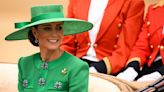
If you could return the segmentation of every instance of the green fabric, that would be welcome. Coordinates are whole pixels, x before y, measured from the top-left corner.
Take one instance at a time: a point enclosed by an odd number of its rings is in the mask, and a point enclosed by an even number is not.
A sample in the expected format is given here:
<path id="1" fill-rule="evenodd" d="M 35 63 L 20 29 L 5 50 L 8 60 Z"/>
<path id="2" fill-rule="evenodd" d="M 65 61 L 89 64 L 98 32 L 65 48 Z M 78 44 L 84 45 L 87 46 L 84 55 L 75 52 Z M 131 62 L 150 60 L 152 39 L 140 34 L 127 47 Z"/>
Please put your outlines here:
<path id="1" fill-rule="evenodd" d="M 59 18 L 64 17 L 63 13 L 57 13 L 59 12 L 55 13 L 52 13 L 44 14 L 37 16 L 33 18 L 32 18 L 31 22 L 35 22 L 40 20 L 54 18 Z"/>
<path id="2" fill-rule="evenodd" d="M 57 59 L 50 62 L 48 62 L 48 68 L 46 69 L 41 68 L 41 66 L 43 63 L 44 62 L 40 59 L 40 55 L 39 53 L 26 57 L 24 57 L 20 58 L 18 66 L 19 70 L 18 79 L 18 86 L 19 92 L 88 92 L 88 86 L 89 68 L 87 64 L 79 59 L 65 52 L 64 52 L 62 56 Z M 44 78 L 46 80 L 44 85 L 39 86 L 38 82 L 40 78 Z M 23 80 L 28 80 L 28 84 L 25 88 L 23 85 Z M 60 88 L 55 88 L 55 83 L 61 83 L 61 84 Z M 63 74 L 61 70 L 66 69 L 66 73 Z"/>
<path id="3" fill-rule="evenodd" d="M 20 23 L 15 23 L 15 28 L 17 29 L 27 25 L 31 23 L 29 22 L 22 22 Z"/>
<path id="4" fill-rule="evenodd" d="M 61 5 L 48 5 L 46 6 L 36 6 L 31 8 L 31 21 L 29 22 L 24 22 L 16 23 L 15 25 L 16 29 L 19 28 L 19 29 L 14 32 L 10 34 L 5 37 L 5 40 L 21 40 L 28 39 L 28 32 L 31 31 L 31 27 L 37 25 L 46 23 L 57 22 L 64 22 L 63 27 L 64 35 L 68 35 L 75 34 L 83 32 L 90 30 L 93 26 L 93 24 L 89 22 L 82 20 L 70 18 L 64 18 L 63 10 L 63 6 Z M 17 26 L 22 25 L 19 27 Z"/>

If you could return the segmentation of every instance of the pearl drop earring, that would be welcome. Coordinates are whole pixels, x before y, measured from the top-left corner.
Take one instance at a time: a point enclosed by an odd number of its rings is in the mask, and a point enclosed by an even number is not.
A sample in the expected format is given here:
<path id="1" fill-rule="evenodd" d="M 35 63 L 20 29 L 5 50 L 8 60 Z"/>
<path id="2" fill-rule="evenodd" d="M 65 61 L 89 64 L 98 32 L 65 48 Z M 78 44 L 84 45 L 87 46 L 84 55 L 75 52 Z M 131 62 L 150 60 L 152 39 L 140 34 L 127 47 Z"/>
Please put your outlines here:
<path id="1" fill-rule="evenodd" d="M 36 40 L 33 42 L 38 43 L 38 39 L 34 39 Z"/>

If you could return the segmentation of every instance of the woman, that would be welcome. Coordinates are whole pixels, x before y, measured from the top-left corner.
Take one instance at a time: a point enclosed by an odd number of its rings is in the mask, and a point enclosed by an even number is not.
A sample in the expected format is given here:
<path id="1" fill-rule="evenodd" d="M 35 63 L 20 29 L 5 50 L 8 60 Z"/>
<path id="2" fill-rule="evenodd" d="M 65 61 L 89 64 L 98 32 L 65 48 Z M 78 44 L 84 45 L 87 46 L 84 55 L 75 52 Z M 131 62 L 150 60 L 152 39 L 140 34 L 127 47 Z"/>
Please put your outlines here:
<path id="1" fill-rule="evenodd" d="M 118 74 L 117 77 L 123 79 L 131 81 L 135 80 L 140 81 L 151 81 L 156 80 L 162 76 L 164 75 L 164 35 L 164 0 L 159 0 L 157 4 L 151 5 L 150 6 L 146 17 L 145 22 L 142 28 L 142 30 L 137 41 L 135 46 L 134 46 L 129 59 L 127 63 L 127 65 L 125 69 L 122 73 Z M 140 70 L 141 68 L 141 72 Z"/>
<path id="2" fill-rule="evenodd" d="M 16 28 L 19 28 L 16 32 L 12 33 L 5 38 L 7 40 L 16 40 L 29 39 L 31 43 L 35 46 L 39 46 L 40 50 L 40 52 L 26 57 L 21 57 L 19 60 L 19 65 L 18 63 L 19 71 L 19 81 L 18 86 L 19 92 L 60 92 L 58 91 L 67 92 L 88 92 L 88 75 L 89 77 L 88 69 L 88 65 L 77 58 L 62 50 L 59 47 L 63 37 L 63 34 L 66 35 L 78 33 L 86 31 L 92 28 L 92 24 L 88 22 L 80 20 L 68 18 L 64 18 L 63 15 L 64 16 L 62 9 L 62 5 L 48 5 L 44 6 L 35 6 L 31 8 L 31 12 L 32 18 L 30 22 L 26 22 L 16 23 Z"/>
<path id="3" fill-rule="evenodd" d="M 69 0 L 68 15 L 69 18 L 85 19 L 93 23 L 94 27 L 88 32 L 83 33 L 64 37 L 61 47 L 63 49 L 80 58 L 85 61 L 89 64 L 90 68 L 89 70 L 92 72 L 98 72 L 108 74 L 115 74 L 119 73 L 121 69 L 125 66 L 127 60 L 130 53 L 129 53 L 137 39 L 138 34 L 142 25 L 143 20 L 144 8 L 144 1 L 142 0 L 88 0 Z"/>

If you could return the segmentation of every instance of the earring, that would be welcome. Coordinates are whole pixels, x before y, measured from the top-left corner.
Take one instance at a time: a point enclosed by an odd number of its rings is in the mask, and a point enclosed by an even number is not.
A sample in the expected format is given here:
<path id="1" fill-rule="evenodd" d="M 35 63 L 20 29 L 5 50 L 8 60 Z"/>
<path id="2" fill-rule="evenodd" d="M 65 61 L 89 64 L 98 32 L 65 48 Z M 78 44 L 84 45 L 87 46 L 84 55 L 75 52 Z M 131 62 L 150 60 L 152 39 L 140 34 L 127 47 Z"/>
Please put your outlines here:
<path id="1" fill-rule="evenodd" d="M 33 42 L 38 43 L 38 39 L 34 39 L 36 40 Z"/>

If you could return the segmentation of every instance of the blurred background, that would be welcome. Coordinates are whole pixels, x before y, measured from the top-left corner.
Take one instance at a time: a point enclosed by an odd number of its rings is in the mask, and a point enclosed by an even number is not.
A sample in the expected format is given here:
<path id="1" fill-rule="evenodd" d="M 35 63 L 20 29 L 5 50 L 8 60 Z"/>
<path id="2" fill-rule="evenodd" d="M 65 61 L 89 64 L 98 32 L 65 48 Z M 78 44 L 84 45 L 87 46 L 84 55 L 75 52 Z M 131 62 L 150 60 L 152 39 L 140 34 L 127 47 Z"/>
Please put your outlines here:
<path id="1" fill-rule="evenodd" d="M 31 45 L 28 41 L 29 40 L 15 41 L 6 41 L 4 40 L 5 36 L 9 34 L 10 33 L 15 31 L 14 28 L 14 23 L 16 22 L 29 21 L 30 19 L 30 10 L 31 6 L 37 5 L 50 4 L 60 4 L 64 5 L 64 11 L 66 16 L 67 14 L 67 12 L 66 12 L 69 0 L 1 0 L 0 7 L 0 28 L 1 26 L 0 35 L 0 63 L 17 63 L 18 59 L 22 56 L 26 56 L 36 52 L 38 52 L 39 49 L 38 48 Z M 152 3 L 156 2 L 158 0 L 145 0 L 145 4 L 146 4 L 145 10 L 147 10 L 147 6 Z"/>

